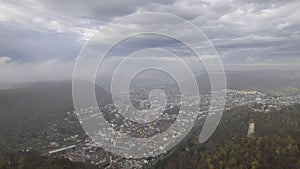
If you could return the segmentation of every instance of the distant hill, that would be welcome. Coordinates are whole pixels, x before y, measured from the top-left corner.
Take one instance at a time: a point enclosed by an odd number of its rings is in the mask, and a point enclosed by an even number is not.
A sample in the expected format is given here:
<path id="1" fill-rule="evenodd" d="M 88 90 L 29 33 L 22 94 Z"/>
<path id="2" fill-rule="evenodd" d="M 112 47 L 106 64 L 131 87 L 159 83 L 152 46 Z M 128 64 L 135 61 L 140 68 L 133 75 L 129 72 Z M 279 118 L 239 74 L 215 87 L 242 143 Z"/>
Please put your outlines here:
<path id="1" fill-rule="evenodd" d="M 271 94 L 278 95 L 291 95 L 300 94 L 300 72 L 298 71 L 259 70 L 255 70 L 251 71 L 225 71 L 227 86 L 228 89 L 247 90 L 255 90 L 267 92 Z M 176 87 L 176 81 L 162 73 L 158 71 L 148 71 L 135 78 L 132 82 L 132 86 L 145 86 L 147 87 L 160 84 L 160 85 L 172 87 Z M 205 72 L 198 72 L 195 76 L 201 93 L 206 93 L 211 90 L 210 87 L 209 75 Z M 106 76 L 99 79 L 97 81 L 99 85 L 109 90 L 111 77 Z M 187 77 L 182 81 L 186 84 L 188 84 L 192 77 Z M 219 72 L 211 72 L 212 75 Z M 124 75 L 123 78 L 131 78 Z"/>
<path id="2" fill-rule="evenodd" d="M 257 70 L 255 71 L 229 71 L 225 72 L 227 85 L 227 89 L 246 90 L 255 90 L 267 92 L 271 94 L 278 95 L 289 95 L 300 94 L 300 72 L 282 71 L 269 71 Z M 197 76 L 197 80 L 199 87 L 202 92 L 207 92 L 210 88 L 209 78 L 207 73 L 199 73 Z"/>

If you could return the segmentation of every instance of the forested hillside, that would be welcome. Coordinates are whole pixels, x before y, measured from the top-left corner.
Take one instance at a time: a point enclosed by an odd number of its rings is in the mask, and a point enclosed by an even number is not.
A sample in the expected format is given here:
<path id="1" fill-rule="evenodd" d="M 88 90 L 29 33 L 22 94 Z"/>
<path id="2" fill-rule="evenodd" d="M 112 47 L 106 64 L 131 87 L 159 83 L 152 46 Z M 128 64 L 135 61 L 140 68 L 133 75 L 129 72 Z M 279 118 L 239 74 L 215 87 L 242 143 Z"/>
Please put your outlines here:
<path id="1" fill-rule="evenodd" d="M 72 162 L 67 159 L 61 159 L 49 157 L 41 156 L 37 153 L 35 152 L 32 152 L 28 153 L 8 153 L 4 155 L 0 155 L 0 169 L 97 169 L 93 165 L 85 163 L 76 163 Z"/>
<path id="2" fill-rule="evenodd" d="M 5 152 L 15 150 L 21 150 L 29 147 L 35 149 L 39 149 L 51 141 L 55 141 L 62 138 L 76 134 L 79 134 L 79 137 L 84 137 L 84 133 L 75 115 L 70 113 L 74 111 L 72 97 L 72 86 L 70 81 L 63 82 L 58 82 L 38 83 L 32 84 L 18 88 L 4 90 L 0 90 L 0 152 Z M 97 99 L 103 99 L 110 98 L 110 95 L 106 93 L 104 89 L 96 86 Z"/>
<path id="3" fill-rule="evenodd" d="M 300 168 L 300 153 L 299 149 L 300 145 L 300 105 L 295 105 L 297 106 L 286 107 L 281 110 L 276 110 L 267 113 L 257 112 L 245 107 L 241 107 L 225 112 L 220 124 L 213 136 L 205 144 L 199 145 L 197 142 L 197 135 L 195 134 L 174 153 L 170 156 L 158 163 L 154 168 L 163 169 L 175 169 L 179 168 L 184 169 L 265 169 L 296 169 Z M 249 138 L 246 138 L 248 126 L 248 122 L 251 117 L 255 120 L 256 130 L 255 135 Z"/>

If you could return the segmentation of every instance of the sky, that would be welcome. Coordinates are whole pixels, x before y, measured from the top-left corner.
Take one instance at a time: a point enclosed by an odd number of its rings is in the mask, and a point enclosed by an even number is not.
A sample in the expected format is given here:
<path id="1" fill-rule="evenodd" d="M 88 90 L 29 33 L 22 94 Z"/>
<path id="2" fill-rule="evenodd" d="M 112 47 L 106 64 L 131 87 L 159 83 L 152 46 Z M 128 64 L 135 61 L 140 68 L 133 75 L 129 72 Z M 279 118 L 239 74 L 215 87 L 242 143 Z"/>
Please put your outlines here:
<path id="1" fill-rule="evenodd" d="M 45 0 L 41 1 L 35 0 L 0 0 L 0 85 L 4 86 L 27 82 L 54 80 L 63 80 L 71 78 L 76 58 L 84 45 L 101 27 L 121 17 L 132 14 L 147 12 L 164 12 L 184 18 L 198 27 L 208 38 L 212 42 L 224 65 L 225 70 L 251 70 L 255 69 L 288 70 L 299 70 L 300 64 L 300 29 L 300 1 L 272 0 L 184 0 L 131 0 L 123 1 L 103 0 L 98 2 L 89 0 L 84 1 L 78 0 Z M 161 45 L 174 43 L 163 38 L 153 39 L 149 44 L 149 39 L 143 43 L 128 43 L 128 48 L 140 45 L 146 47 L 152 44 Z M 120 55 L 126 53 L 121 46 L 115 55 Z M 175 45 L 177 50 L 181 47 Z"/>

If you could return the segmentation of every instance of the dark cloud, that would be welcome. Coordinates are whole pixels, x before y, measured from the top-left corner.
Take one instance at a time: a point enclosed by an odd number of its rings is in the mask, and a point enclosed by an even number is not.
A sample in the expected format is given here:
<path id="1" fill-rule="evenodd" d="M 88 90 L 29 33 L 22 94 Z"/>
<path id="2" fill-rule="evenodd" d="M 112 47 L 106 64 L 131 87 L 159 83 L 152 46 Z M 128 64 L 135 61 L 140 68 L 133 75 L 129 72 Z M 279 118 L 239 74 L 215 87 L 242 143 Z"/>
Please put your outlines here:
<path id="1" fill-rule="evenodd" d="M 88 39 L 103 25 L 117 18 L 130 14 L 141 12 L 165 12 L 177 15 L 191 21 L 205 33 L 215 46 L 225 64 L 245 64 L 270 63 L 274 64 L 283 63 L 288 64 L 300 63 L 299 55 L 300 33 L 299 29 L 300 25 L 299 1 L 275 0 L 268 0 L 264 1 L 256 0 L 235 0 L 227 1 L 215 0 L 211 1 L 207 0 L 156 0 L 152 1 L 146 0 L 137 0 L 119 1 L 105 0 L 96 2 L 91 0 L 84 1 L 80 0 L 47 0 L 43 1 L 33 0 L 17 1 L 19 0 L 2 0 L 0 4 L 0 56 L 2 65 L 9 65 L 9 69 L 5 69 L 7 75 L 11 69 L 20 70 L 16 66 L 20 67 L 22 63 L 29 65 L 33 63 L 47 62 L 49 60 L 55 60 L 63 64 L 56 64 L 63 67 L 64 63 L 73 64 L 73 60 L 78 54 L 81 48 Z M 183 52 L 182 45 L 172 39 L 149 37 L 146 40 L 137 38 L 123 44 L 116 49 L 114 55 L 126 54 L 137 48 L 142 48 L 162 46 L 172 46 L 175 50 Z M 161 18 L 155 18 L 159 22 Z M 193 40 L 193 36 L 187 34 Z M 145 20 L 145 26 L 148 20 Z"/>
<path id="2" fill-rule="evenodd" d="M 164 1 L 156 0 L 151 1 L 145 0 L 131 0 L 121 1 L 103 0 L 99 1 L 87 0 L 84 1 L 80 0 L 47 0 L 38 2 L 42 8 L 58 13 L 76 18 L 84 18 L 103 21 L 103 20 L 108 21 L 113 18 L 135 13 L 140 7 L 158 3 L 158 4 L 162 4 L 166 5 L 171 4 L 175 1 L 169 0 L 162 0 Z"/>
<path id="3" fill-rule="evenodd" d="M 62 34 L 54 32 L 39 32 L 31 30 L 21 29 L 23 28 L 7 27 L 6 25 L 0 24 L 1 29 L 0 34 L 0 56 L 10 56 L 13 60 L 18 61 L 42 60 L 49 59 L 57 59 L 59 58 L 63 60 L 66 59 L 71 59 L 77 56 L 81 46 L 77 40 L 77 35 L 73 33 L 64 33 Z"/>

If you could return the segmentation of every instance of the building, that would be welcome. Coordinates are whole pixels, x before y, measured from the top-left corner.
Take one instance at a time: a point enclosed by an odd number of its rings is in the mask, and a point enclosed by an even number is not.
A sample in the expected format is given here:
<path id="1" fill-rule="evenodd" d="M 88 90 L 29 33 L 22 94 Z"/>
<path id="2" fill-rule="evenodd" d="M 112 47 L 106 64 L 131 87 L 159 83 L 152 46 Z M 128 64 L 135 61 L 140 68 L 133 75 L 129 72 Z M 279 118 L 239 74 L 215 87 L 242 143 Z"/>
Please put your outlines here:
<path id="1" fill-rule="evenodd" d="M 72 150 L 76 149 L 76 145 L 72 145 L 70 146 L 54 150 L 48 152 L 49 155 L 55 156 L 59 156 L 65 154 L 66 151 Z"/>
<path id="2" fill-rule="evenodd" d="M 254 135 L 255 131 L 255 123 L 253 118 L 251 118 L 249 122 L 248 133 L 247 132 L 247 137 L 252 137 L 250 136 Z"/>

